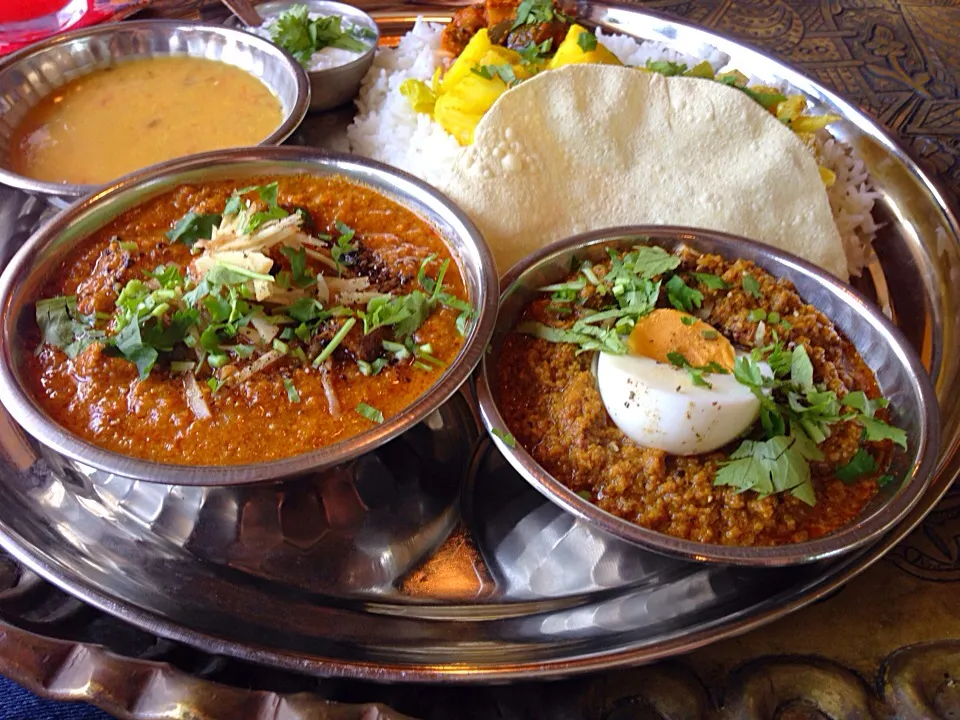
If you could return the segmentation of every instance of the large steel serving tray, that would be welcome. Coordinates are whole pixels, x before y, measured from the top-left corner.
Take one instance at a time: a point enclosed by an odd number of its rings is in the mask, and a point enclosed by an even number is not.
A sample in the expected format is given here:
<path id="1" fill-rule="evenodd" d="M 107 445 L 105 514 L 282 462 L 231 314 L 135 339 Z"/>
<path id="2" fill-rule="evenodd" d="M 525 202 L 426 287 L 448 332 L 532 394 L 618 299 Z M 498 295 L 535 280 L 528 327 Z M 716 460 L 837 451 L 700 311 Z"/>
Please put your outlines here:
<path id="1" fill-rule="evenodd" d="M 960 392 L 960 233 L 945 200 L 914 163 L 867 116 L 819 85 L 765 55 L 711 33 L 622 6 L 594 3 L 581 5 L 580 14 L 601 27 L 667 42 L 695 53 L 703 43 L 729 54 L 732 65 L 768 81 L 784 81 L 846 118 L 835 132 L 864 159 L 882 196 L 876 212 L 885 225 L 876 244 L 878 259 L 860 285 L 886 303 L 936 381 L 944 428 L 943 453 L 932 488 L 907 521 L 874 548 L 836 560 L 794 569 L 765 571 L 683 563 L 653 555 L 586 528 L 545 501 L 516 476 L 480 436 L 467 390 L 427 423 L 345 470 L 338 482 L 286 484 L 236 489 L 170 487 L 77 472 L 34 444 L 0 413 L 0 543 L 20 561 L 77 597 L 149 631 L 215 652 L 313 674 L 402 681 L 477 681 L 554 676 L 650 660 L 685 651 L 768 622 L 825 595 L 878 559 L 910 530 L 945 492 L 959 469 L 960 406 L 950 400 Z M 0 209 L 5 257 L 45 215 L 37 201 L 4 189 Z M 309 119 L 293 140 L 304 144 L 329 143 L 350 118 L 350 110 Z M 420 13 L 443 22 L 449 10 L 407 8 L 376 13 L 385 37 L 397 39 Z"/>

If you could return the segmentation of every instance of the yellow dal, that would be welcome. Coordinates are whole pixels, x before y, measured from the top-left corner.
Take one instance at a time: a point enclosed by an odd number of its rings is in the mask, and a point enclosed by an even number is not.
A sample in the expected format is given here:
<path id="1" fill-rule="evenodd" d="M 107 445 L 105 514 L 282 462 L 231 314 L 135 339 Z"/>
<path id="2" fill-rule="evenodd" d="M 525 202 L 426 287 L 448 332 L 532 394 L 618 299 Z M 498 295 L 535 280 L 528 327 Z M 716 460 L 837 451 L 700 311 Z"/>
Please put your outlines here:
<path id="1" fill-rule="evenodd" d="M 282 107 L 277 97 L 258 78 L 239 68 L 218 61 L 188 57 L 165 57 L 129 61 L 91 73 L 68 83 L 33 107 L 13 133 L 11 148 L 13 169 L 20 174 L 43 181 L 83 184 L 104 183 L 139 168 L 176 157 L 214 149 L 258 144 L 273 132 L 282 121 Z"/>

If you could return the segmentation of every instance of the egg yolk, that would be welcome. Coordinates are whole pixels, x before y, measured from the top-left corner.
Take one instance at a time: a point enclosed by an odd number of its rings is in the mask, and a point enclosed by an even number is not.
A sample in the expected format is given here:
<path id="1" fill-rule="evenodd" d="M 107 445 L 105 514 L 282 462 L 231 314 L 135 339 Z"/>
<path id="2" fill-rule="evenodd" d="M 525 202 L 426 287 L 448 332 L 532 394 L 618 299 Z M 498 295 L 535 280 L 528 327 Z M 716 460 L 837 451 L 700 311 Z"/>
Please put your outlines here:
<path id="1" fill-rule="evenodd" d="M 686 313 L 673 309 L 657 309 L 638 320 L 626 342 L 630 354 L 647 357 L 662 363 L 669 363 L 668 353 L 681 353 L 691 366 L 702 367 L 714 362 L 732 372 L 736 354 L 732 344 L 712 326 Z"/>

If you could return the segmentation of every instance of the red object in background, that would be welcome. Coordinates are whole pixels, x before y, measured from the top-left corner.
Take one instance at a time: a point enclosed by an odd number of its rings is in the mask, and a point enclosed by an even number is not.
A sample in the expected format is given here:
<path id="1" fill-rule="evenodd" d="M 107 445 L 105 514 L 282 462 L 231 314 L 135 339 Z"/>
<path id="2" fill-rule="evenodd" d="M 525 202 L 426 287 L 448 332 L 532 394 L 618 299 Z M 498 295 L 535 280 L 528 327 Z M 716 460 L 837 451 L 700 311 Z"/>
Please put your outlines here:
<path id="1" fill-rule="evenodd" d="M 127 13 L 144 4 L 146 0 L 0 0 L 0 56 L 9 53 L 57 33 L 105 21 L 123 13 Z"/>

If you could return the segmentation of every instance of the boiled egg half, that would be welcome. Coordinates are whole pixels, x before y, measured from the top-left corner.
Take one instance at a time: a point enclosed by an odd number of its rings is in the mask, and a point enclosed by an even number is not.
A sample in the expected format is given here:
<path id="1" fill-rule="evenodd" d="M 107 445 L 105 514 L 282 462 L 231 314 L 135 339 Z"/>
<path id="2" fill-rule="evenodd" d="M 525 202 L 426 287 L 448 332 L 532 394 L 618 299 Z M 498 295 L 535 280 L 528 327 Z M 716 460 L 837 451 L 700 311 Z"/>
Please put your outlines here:
<path id="1" fill-rule="evenodd" d="M 596 371 L 599 391 L 608 414 L 624 434 L 641 446 L 662 450 L 675 455 L 693 455 L 712 451 L 732 441 L 753 425 L 759 416 L 760 402 L 750 389 L 737 381 L 732 373 L 737 354 L 731 343 L 709 324 L 675 309 L 658 309 L 639 319 L 627 340 L 628 355 L 600 353 Z M 730 374 L 715 372 L 705 376 L 711 387 L 697 386 L 687 371 L 672 364 L 667 356 L 672 353 L 680 354 L 692 366 L 701 368 L 715 362 Z"/>

